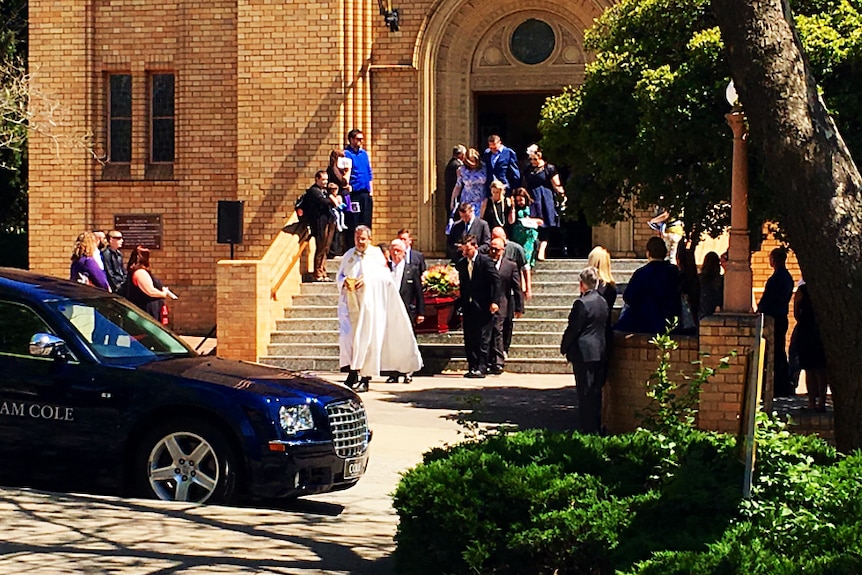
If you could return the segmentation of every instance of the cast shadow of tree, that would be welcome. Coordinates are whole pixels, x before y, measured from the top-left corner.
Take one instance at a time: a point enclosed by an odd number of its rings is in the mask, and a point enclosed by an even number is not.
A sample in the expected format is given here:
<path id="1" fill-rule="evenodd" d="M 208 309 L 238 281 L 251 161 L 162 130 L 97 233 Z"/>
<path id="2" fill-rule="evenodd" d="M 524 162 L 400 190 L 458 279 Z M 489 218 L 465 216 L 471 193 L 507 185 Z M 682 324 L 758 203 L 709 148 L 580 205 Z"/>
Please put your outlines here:
<path id="1" fill-rule="evenodd" d="M 538 389 L 510 386 L 489 386 L 477 388 L 439 388 L 411 391 L 392 392 L 391 396 L 381 401 L 409 404 L 416 408 L 452 411 L 457 413 L 444 415 L 446 419 L 458 420 L 459 416 L 480 424 L 492 427 L 511 426 L 521 429 L 539 428 L 554 431 L 576 430 L 578 423 L 576 394 L 573 387 L 559 387 Z"/>

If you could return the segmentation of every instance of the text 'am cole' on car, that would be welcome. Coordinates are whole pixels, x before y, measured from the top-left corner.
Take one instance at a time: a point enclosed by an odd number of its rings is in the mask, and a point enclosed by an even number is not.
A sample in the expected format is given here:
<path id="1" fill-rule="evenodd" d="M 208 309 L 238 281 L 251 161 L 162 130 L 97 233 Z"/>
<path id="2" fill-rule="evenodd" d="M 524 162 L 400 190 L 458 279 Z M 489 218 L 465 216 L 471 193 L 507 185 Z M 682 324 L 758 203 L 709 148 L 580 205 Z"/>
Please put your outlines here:
<path id="1" fill-rule="evenodd" d="M 353 486 L 365 472 L 371 436 L 362 400 L 349 388 L 309 375 L 256 364 L 197 355 L 186 343 L 124 299 L 84 285 L 16 269 L 0 269 L 0 483 L 93 492 L 109 492 L 187 502 L 231 502 L 242 496 L 284 498 L 340 490 Z"/>

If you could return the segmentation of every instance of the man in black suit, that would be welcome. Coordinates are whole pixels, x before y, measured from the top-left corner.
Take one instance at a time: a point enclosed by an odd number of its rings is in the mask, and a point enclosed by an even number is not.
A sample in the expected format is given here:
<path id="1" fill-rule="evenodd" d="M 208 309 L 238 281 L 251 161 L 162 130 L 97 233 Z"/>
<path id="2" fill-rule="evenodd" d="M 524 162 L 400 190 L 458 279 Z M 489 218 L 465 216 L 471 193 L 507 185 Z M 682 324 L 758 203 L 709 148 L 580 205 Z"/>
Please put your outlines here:
<path id="1" fill-rule="evenodd" d="M 420 275 L 425 272 L 427 268 L 424 256 L 421 252 L 413 248 L 413 242 L 410 229 L 405 228 L 398 231 L 398 238 L 405 242 L 406 248 L 405 261 L 410 265 L 414 265 L 419 269 Z"/>
<path id="2" fill-rule="evenodd" d="M 524 297 L 521 289 L 520 274 L 516 263 L 504 257 L 505 247 L 505 241 L 501 238 L 493 238 L 490 243 L 489 254 L 498 272 L 501 289 L 500 307 L 494 318 L 492 329 L 491 348 L 489 362 L 490 366 L 489 371 L 493 374 L 503 373 L 506 356 L 505 334 L 512 332 L 513 320 L 522 316 L 524 311 Z"/>
<path id="3" fill-rule="evenodd" d="M 393 239 L 389 247 L 390 265 L 395 283 L 399 290 L 399 294 L 404 304 L 413 325 L 424 322 L 425 306 L 421 280 L 421 272 L 416 264 L 409 264 L 406 260 L 406 244 L 400 239 Z M 412 373 L 405 373 L 395 372 L 387 378 L 386 383 L 398 383 L 398 378 L 403 375 L 405 383 L 412 383 Z"/>
<path id="4" fill-rule="evenodd" d="M 453 225 L 447 238 L 447 255 L 453 262 L 457 262 L 460 258 L 462 253 L 458 244 L 459 240 L 464 236 L 471 235 L 476 239 L 478 248 L 481 253 L 487 253 L 488 248 L 490 241 L 490 230 L 488 224 L 474 213 L 474 209 L 471 203 L 464 202 L 459 205 L 458 210 L 460 220 Z"/>
<path id="5" fill-rule="evenodd" d="M 598 282 L 598 272 L 594 267 L 587 267 L 579 273 L 581 295 L 574 303 L 568 319 L 568 325 L 562 338 L 560 351 L 572 364 L 579 404 L 580 427 L 582 432 L 597 434 L 601 432 L 601 384 L 607 361 L 606 348 L 606 327 L 609 311 L 607 303 L 596 290 Z"/>
<path id="6" fill-rule="evenodd" d="M 460 285 L 460 295 L 457 306 L 463 312 L 463 335 L 469 370 L 463 377 L 474 378 L 484 378 L 488 370 L 487 366 L 490 347 L 492 326 L 494 314 L 499 310 L 500 294 L 500 279 L 496 268 L 490 258 L 479 253 L 476 236 L 467 235 L 460 241 L 463 258 L 457 262 L 456 267 L 459 273 Z"/>

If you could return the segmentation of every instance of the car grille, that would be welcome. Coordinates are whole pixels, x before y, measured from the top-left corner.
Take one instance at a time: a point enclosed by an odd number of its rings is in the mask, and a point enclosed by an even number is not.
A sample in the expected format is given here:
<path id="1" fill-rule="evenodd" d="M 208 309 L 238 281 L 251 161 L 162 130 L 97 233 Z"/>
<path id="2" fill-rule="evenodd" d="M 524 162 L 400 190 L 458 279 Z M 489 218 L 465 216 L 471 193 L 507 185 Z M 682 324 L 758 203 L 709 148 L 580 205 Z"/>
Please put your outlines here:
<path id="1" fill-rule="evenodd" d="M 363 454 L 367 450 L 369 436 L 366 412 L 361 404 L 353 400 L 342 402 L 326 405 L 326 409 L 336 453 L 339 457 L 348 458 Z"/>

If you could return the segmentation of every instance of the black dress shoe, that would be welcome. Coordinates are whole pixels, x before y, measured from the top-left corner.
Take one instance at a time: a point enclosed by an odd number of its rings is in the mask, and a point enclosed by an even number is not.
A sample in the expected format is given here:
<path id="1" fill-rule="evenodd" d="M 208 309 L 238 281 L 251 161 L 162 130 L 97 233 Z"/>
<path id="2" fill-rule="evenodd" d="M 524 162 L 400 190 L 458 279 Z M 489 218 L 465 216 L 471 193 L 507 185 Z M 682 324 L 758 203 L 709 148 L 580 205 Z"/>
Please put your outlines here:
<path id="1" fill-rule="evenodd" d="M 478 370 L 469 370 L 464 376 L 464 377 L 469 378 L 485 378 L 485 374 Z"/>
<path id="2" fill-rule="evenodd" d="M 367 392 L 369 389 L 370 377 L 362 377 L 359 381 L 353 388 L 357 393 Z"/>
<path id="3" fill-rule="evenodd" d="M 359 378 L 358 371 L 354 370 L 350 370 L 344 384 L 352 389 L 357 383 Z"/>
<path id="4" fill-rule="evenodd" d="M 405 375 L 404 378 L 404 383 L 407 384 L 412 383 L 413 379 L 412 376 L 408 375 Z"/>
<path id="5" fill-rule="evenodd" d="M 494 365 L 489 369 L 489 373 L 494 375 L 498 375 L 503 374 L 504 370 L 503 366 L 499 365 Z"/>
<path id="6" fill-rule="evenodd" d="M 385 383 L 391 384 L 392 383 L 398 383 L 398 376 L 389 376 L 385 381 Z"/>

